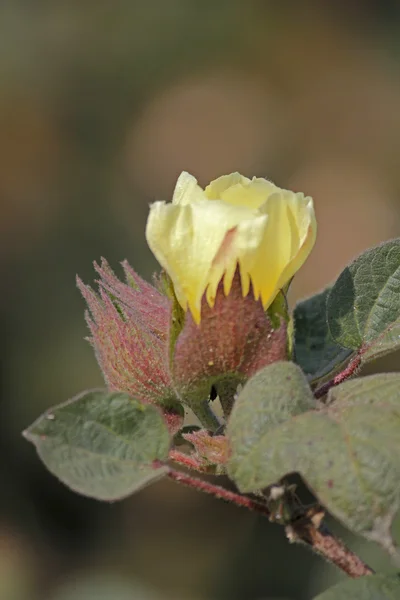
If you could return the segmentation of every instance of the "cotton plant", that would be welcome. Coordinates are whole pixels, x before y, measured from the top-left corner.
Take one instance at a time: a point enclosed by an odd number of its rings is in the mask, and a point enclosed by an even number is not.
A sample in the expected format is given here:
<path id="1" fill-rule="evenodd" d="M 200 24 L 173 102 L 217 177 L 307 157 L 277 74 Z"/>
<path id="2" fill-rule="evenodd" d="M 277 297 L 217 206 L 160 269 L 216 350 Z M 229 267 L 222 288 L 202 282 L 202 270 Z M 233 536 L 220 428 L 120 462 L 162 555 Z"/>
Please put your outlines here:
<path id="1" fill-rule="evenodd" d="M 328 530 L 324 518 L 327 510 L 352 532 L 379 543 L 398 562 L 397 547 L 390 530 L 400 504 L 400 375 L 394 372 L 356 378 L 363 365 L 400 347 L 400 238 L 368 250 L 345 268 L 331 287 L 301 302 L 291 312 L 286 297 L 290 283 L 313 249 L 317 230 L 313 201 L 309 196 L 282 189 L 262 177 L 250 179 L 236 173 L 215 179 L 203 190 L 193 176 L 185 172 L 178 179 L 171 202 L 157 201 L 150 206 L 145 238 L 162 269 L 151 285 L 142 279 L 125 260 L 122 265 L 126 281 L 120 281 L 104 258 L 96 267 L 97 290 L 76 280 L 88 307 L 86 315 L 92 345 L 105 379 L 106 389 L 87 391 L 49 410 L 24 432 L 49 470 L 74 491 L 104 501 L 117 501 L 164 477 L 261 514 L 283 526 L 289 541 L 303 543 L 342 570 L 350 579 L 323 593 L 319 599 L 362 598 L 400 598 L 400 579 L 395 575 L 379 575 Z M 304 505 L 297 495 L 292 475 L 297 472 L 317 499 L 313 505 Z"/>

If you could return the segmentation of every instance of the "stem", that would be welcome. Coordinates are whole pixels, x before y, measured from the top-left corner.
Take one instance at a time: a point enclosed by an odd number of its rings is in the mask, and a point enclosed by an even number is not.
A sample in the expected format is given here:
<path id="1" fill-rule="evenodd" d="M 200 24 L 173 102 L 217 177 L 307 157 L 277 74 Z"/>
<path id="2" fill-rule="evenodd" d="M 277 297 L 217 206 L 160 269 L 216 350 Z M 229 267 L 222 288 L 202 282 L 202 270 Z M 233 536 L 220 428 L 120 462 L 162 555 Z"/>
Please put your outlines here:
<path id="1" fill-rule="evenodd" d="M 169 457 L 172 461 L 185 467 L 191 469 L 201 472 L 205 473 L 209 472 L 207 468 L 199 463 L 195 458 L 187 454 L 174 449 L 171 449 L 169 453 Z"/>
<path id="2" fill-rule="evenodd" d="M 367 575 L 371 575 L 375 572 L 365 563 L 342 542 L 331 533 L 326 526 L 322 525 L 317 527 L 313 524 L 312 520 L 301 520 L 286 527 L 286 532 L 289 540 L 303 543 L 309 546 L 312 550 L 343 571 L 350 577 L 355 578 Z"/>
<path id="3" fill-rule="evenodd" d="M 373 574 L 373 570 L 361 560 L 358 556 L 345 546 L 343 542 L 335 537 L 322 523 L 324 512 L 304 509 L 302 514 L 295 517 L 285 528 L 288 539 L 293 542 L 301 542 L 307 545 L 316 553 L 320 555 L 351 577 L 356 578 L 366 575 Z M 258 513 L 274 521 L 275 517 L 271 512 L 267 504 L 241 494 L 233 492 L 213 483 L 199 479 L 176 470 L 170 469 L 167 475 L 172 480 L 183 485 L 209 494 L 213 496 Z"/>
<path id="4" fill-rule="evenodd" d="M 220 397 L 220 401 L 221 405 L 224 415 L 225 418 L 228 419 L 231 413 L 234 403 L 234 399 L 232 395 L 221 395 Z"/>
<path id="5" fill-rule="evenodd" d="M 330 380 L 315 390 L 314 394 L 315 398 L 319 399 L 326 395 L 329 390 L 337 385 L 338 385 L 356 374 L 361 365 L 361 355 L 357 354 L 350 362 L 346 368 L 341 372 L 335 376 Z"/>
<path id="6" fill-rule="evenodd" d="M 238 380 L 222 382 L 222 384 L 217 386 L 217 390 L 220 402 L 222 408 L 225 419 L 228 420 L 230 416 L 234 403 L 235 399 L 235 395 L 237 392 L 238 385 L 243 381 L 239 379 Z"/>
<path id="7" fill-rule="evenodd" d="M 217 431 L 221 425 L 218 418 L 213 411 L 207 399 L 201 403 L 195 406 L 191 407 L 192 411 L 199 420 L 204 427 L 213 432 Z"/>
<path id="8" fill-rule="evenodd" d="M 234 504 L 237 506 L 246 508 L 264 515 L 264 516 L 269 517 L 270 513 L 266 504 L 235 492 L 231 491 L 207 481 L 202 480 L 173 469 L 170 469 L 167 475 L 171 479 L 176 482 L 186 486 L 209 494 L 215 497 Z"/>

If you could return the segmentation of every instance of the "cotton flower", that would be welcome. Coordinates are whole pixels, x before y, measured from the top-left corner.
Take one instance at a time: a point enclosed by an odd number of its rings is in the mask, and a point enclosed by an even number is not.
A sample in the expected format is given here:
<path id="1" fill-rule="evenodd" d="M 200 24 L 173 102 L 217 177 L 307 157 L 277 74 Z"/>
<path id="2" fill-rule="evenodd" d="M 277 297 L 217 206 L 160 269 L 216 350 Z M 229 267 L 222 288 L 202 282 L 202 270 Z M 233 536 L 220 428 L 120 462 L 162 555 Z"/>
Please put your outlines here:
<path id="1" fill-rule="evenodd" d="M 157 202 L 151 205 L 146 231 L 147 241 L 156 258 L 171 278 L 177 300 L 185 311 L 190 310 L 197 325 L 201 322 L 202 299 L 204 294 L 209 307 L 214 307 L 217 291 L 222 280 L 224 295 L 229 295 L 237 268 L 240 275 L 240 282 L 243 298 L 251 292 L 256 300 L 260 299 L 264 310 L 270 306 L 281 289 L 285 287 L 307 258 L 314 244 L 316 235 L 316 223 L 312 199 L 304 194 L 281 189 L 266 179 L 260 178 L 249 179 L 237 173 L 221 177 L 212 182 L 203 190 L 192 175 L 183 172 L 177 182 L 171 203 Z"/>
<path id="2" fill-rule="evenodd" d="M 309 255 L 315 241 L 316 225 L 312 199 L 301 194 L 281 189 L 265 179 L 248 179 L 236 173 L 215 180 L 203 190 L 192 175 L 181 173 L 171 203 L 156 202 L 151 206 L 146 231 L 148 243 L 164 270 L 156 288 L 142 280 L 125 261 L 123 265 L 127 282 L 119 281 L 105 261 L 95 267 L 98 274 L 98 293 L 78 280 L 78 284 L 88 305 L 87 321 L 91 332 L 91 341 L 109 389 L 126 392 L 142 402 L 155 404 L 163 414 L 171 432 L 176 432 L 182 424 L 183 405 L 190 406 L 203 424 L 211 427 L 205 408 L 211 389 L 218 394 L 225 416 L 229 416 L 238 386 L 268 364 L 291 358 L 292 332 L 285 296 L 287 284 Z"/>

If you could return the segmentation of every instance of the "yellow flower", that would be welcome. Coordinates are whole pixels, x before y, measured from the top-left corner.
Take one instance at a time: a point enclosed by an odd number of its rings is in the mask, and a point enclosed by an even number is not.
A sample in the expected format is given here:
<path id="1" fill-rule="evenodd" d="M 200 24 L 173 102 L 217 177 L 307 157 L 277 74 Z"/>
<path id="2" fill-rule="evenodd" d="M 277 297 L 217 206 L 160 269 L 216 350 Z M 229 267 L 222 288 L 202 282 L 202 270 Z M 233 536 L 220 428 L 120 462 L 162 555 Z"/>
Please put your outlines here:
<path id="1" fill-rule="evenodd" d="M 275 298 L 279 290 L 285 286 L 305 261 L 314 245 L 316 234 L 316 223 L 312 199 L 303 194 L 281 189 L 262 177 L 249 179 L 237 173 L 221 177 L 212 182 L 203 190 L 192 175 L 183 172 L 178 179 L 171 203 L 157 202 L 151 205 L 146 231 L 147 241 L 156 258 L 171 278 L 178 301 L 185 311 L 189 308 L 195 321 L 199 324 L 201 317 L 201 302 L 204 292 L 210 306 L 214 305 L 218 285 L 223 277 L 224 294 L 229 294 L 236 269 L 239 267 L 243 297 L 248 295 L 251 283 L 255 299 L 261 298 L 264 309 L 268 308 Z"/>

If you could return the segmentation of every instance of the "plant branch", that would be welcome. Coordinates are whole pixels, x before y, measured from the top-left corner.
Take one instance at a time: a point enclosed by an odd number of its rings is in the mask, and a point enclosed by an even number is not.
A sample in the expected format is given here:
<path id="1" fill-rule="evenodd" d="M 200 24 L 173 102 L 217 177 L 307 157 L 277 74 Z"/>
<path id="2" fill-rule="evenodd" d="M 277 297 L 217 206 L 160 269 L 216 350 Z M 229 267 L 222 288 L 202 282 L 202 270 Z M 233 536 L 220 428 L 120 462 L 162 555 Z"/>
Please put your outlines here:
<path id="1" fill-rule="evenodd" d="M 234 405 L 235 400 L 235 396 L 237 393 L 238 385 L 244 380 L 235 378 L 231 380 L 224 381 L 217 385 L 217 389 L 218 395 L 225 419 L 228 420 Z"/>
<path id="2" fill-rule="evenodd" d="M 170 468 L 167 476 L 172 480 L 183 485 L 206 493 L 218 498 L 263 515 L 271 521 L 286 525 L 285 530 L 289 541 L 303 543 L 310 547 L 313 551 L 321 556 L 351 577 L 356 578 L 366 575 L 373 574 L 373 570 L 367 565 L 340 540 L 333 535 L 323 523 L 324 511 L 318 507 L 305 508 L 298 505 L 297 499 L 293 494 L 293 486 L 288 488 L 277 486 L 278 496 L 273 497 L 272 510 L 267 500 L 265 503 L 242 494 L 228 490 L 222 487 Z M 284 517 L 285 511 L 289 517 Z M 281 507 L 278 503 L 281 498 Z"/>
<path id="3" fill-rule="evenodd" d="M 361 365 L 361 355 L 357 354 L 349 363 L 347 367 L 342 371 L 336 375 L 330 380 L 325 383 L 315 390 L 314 394 L 315 398 L 319 399 L 326 395 L 329 390 L 333 387 L 335 387 L 356 374 Z"/>
<path id="4" fill-rule="evenodd" d="M 213 432 L 217 431 L 220 428 L 221 424 L 218 418 L 212 409 L 208 400 L 203 401 L 203 402 L 191 407 L 192 411 L 199 420 L 204 427 Z"/>
<path id="5" fill-rule="evenodd" d="M 174 481 L 183 485 L 209 494 L 219 499 L 221 499 L 234 504 L 237 506 L 246 508 L 252 511 L 260 513 L 267 517 L 271 516 L 269 510 L 265 503 L 253 499 L 235 492 L 231 491 L 207 481 L 202 480 L 192 476 L 173 469 L 170 469 L 167 476 Z"/>
<path id="6" fill-rule="evenodd" d="M 352 578 L 357 578 L 363 576 L 370 575 L 375 572 L 354 553 L 340 540 L 334 536 L 322 522 L 323 512 L 316 512 L 311 515 L 307 513 L 299 519 L 286 526 L 286 533 L 290 542 L 299 542 L 307 545 L 315 552 L 340 569 Z"/>
<path id="7" fill-rule="evenodd" d="M 192 469 L 204 473 L 210 473 L 209 469 L 205 466 L 201 464 L 192 456 L 183 452 L 173 449 L 171 449 L 169 453 L 169 459 L 176 463 L 181 465 L 189 469 Z"/>

